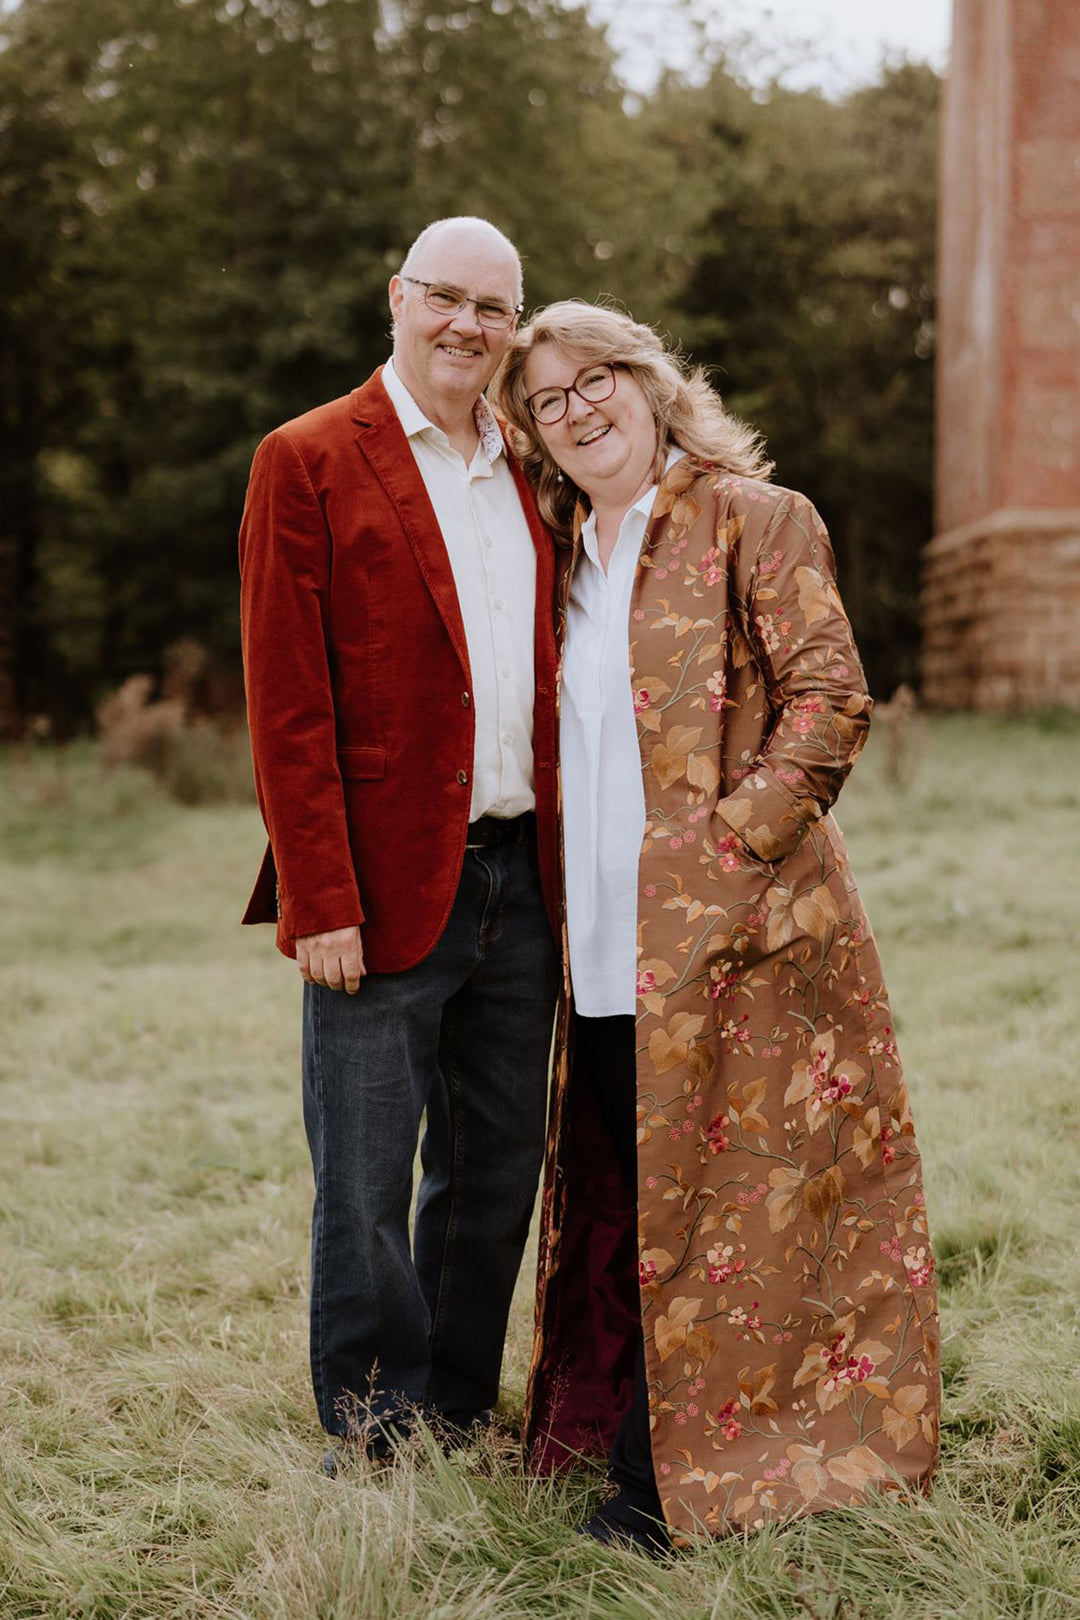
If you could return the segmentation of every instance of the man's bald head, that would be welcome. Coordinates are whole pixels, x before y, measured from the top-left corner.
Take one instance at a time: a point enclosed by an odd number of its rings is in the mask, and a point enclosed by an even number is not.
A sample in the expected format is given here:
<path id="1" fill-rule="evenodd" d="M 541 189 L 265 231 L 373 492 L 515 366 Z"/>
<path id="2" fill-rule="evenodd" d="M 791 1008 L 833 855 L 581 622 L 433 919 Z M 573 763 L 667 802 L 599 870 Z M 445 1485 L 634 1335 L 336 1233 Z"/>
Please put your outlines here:
<path id="1" fill-rule="evenodd" d="M 504 249 L 508 262 L 513 265 L 516 289 L 514 302 L 520 303 L 523 290 L 523 280 L 521 260 L 517 249 L 505 234 L 488 221 L 477 216 L 451 216 L 431 223 L 422 230 L 408 250 L 399 274 L 426 280 L 425 265 L 435 249 L 452 240 L 467 243 L 471 241 L 489 248 Z"/>

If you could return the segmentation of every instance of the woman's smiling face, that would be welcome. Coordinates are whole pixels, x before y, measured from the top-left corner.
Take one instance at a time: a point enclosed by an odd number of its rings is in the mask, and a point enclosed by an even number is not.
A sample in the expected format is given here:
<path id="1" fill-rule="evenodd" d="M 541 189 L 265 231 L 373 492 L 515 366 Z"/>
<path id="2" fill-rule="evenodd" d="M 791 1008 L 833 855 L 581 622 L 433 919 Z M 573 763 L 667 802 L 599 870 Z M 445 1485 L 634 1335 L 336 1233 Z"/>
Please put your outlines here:
<path id="1" fill-rule="evenodd" d="M 651 481 L 657 450 L 657 430 L 648 398 L 630 370 L 614 364 L 615 389 L 609 397 L 594 403 L 569 392 L 566 412 L 558 423 L 544 424 L 533 421 L 533 429 L 556 464 L 593 501 L 630 504 Z M 525 368 L 526 393 L 530 398 L 549 388 L 570 389 L 578 378 L 588 374 L 589 363 L 585 356 L 562 350 L 551 343 L 539 343 L 530 351 Z"/>

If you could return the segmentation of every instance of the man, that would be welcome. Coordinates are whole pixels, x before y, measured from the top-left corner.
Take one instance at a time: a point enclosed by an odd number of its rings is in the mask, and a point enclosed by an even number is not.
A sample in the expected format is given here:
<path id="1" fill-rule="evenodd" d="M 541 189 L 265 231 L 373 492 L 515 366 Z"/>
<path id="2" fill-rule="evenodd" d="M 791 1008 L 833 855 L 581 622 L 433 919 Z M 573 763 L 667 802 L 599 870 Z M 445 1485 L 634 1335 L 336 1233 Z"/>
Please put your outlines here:
<path id="1" fill-rule="evenodd" d="M 318 1411 L 325 1430 L 384 1456 L 418 1409 L 453 1434 L 485 1421 L 496 1398 L 508 1311 L 529 1223 L 543 1146 L 546 1079 L 556 983 L 556 888 L 553 549 L 482 394 L 509 342 L 521 307 L 521 264 L 511 243 L 487 221 L 455 217 L 427 227 L 388 286 L 394 330 L 393 357 L 360 388 L 277 429 L 260 445 L 253 463 L 240 541 L 244 654 L 256 785 L 270 844 L 244 921 L 277 920 L 279 949 L 296 959 L 304 983 L 304 1112 L 316 1183 L 312 1238 L 311 1365 Z M 408 1227 L 415 1150 L 425 1109 L 422 1175 L 411 1248 Z"/>

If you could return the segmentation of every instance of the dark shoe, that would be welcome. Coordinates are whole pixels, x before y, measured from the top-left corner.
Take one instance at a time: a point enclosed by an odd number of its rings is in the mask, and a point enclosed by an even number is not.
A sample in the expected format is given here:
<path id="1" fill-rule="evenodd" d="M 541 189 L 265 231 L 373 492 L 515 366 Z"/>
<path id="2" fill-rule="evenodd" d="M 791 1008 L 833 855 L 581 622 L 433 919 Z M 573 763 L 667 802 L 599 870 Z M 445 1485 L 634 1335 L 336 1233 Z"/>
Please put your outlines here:
<path id="1" fill-rule="evenodd" d="M 361 1456 L 374 1464 L 383 1464 L 393 1462 L 402 1443 L 409 1438 L 411 1428 L 401 1423 L 385 1423 L 361 1435 L 342 1438 L 338 1445 L 330 1448 L 324 1453 L 321 1466 L 324 1474 L 334 1479 Z"/>
<path id="2" fill-rule="evenodd" d="M 666 1557 L 673 1550 L 670 1536 L 659 1513 L 651 1513 L 635 1505 L 625 1492 L 621 1492 L 601 1506 L 584 1526 L 577 1527 L 577 1533 L 590 1537 L 605 1545 L 628 1548 L 654 1558 Z"/>
<path id="3" fill-rule="evenodd" d="M 438 1443 L 447 1455 L 465 1449 L 484 1434 L 490 1432 L 494 1426 L 494 1413 L 489 1409 L 473 1413 L 450 1413 L 432 1412 L 427 1415 L 427 1422 Z"/>

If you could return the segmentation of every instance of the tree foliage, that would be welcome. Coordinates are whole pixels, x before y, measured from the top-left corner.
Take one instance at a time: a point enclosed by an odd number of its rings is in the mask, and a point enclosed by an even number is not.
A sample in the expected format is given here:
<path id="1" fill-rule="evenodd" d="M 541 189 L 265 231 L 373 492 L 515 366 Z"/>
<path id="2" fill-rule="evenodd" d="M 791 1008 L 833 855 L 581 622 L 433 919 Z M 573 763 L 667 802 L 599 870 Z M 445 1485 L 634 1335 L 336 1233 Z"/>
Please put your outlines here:
<path id="1" fill-rule="evenodd" d="M 668 75 L 644 101 L 626 97 L 608 42 L 583 9 L 540 0 L 142 0 L 23 0 L 0 22 L 0 428 L 0 586 L 15 606 L 0 637 L 0 726 L 39 710 L 77 723 L 99 693 L 135 670 L 158 667 L 166 644 L 193 635 L 226 666 L 237 659 L 234 537 L 251 451 L 268 427 L 361 381 L 387 352 L 386 282 L 416 231 L 433 216 L 473 211 L 494 219 L 523 249 L 529 305 L 567 296 L 614 296 L 713 366 L 731 405 L 767 431 L 781 478 L 815 497 L 837 536 L 847 594 L 880 688 L 912 670 L 917 552 L 929 533 L 935 78 L 928 68 L 902 67 L 840 104 L 779 89 L 753 94 L 724 63 L 697 85 Z"/>
<path id="2" fill-rule="evenodd" d="M 873 686 L 886 692 L 899 680 L 917 680 L 918 627 L 916 587 L 919 549 L 932 532 L 931 494 L 937 77 L 930 68 L 909 65 L 886 72 L 880 81 L 835 107 L 816 94 L 775 92 L 762 104 L 725 78 L 718 84 L 702 147 L 704 189 L 714 201 L 682 299 L 684 341 L 699 359 L 714 366 L 729 405 L 765 432 L 781 482 L 803 489 L 816 501 L 835 536 L 844 590 Z"/>

